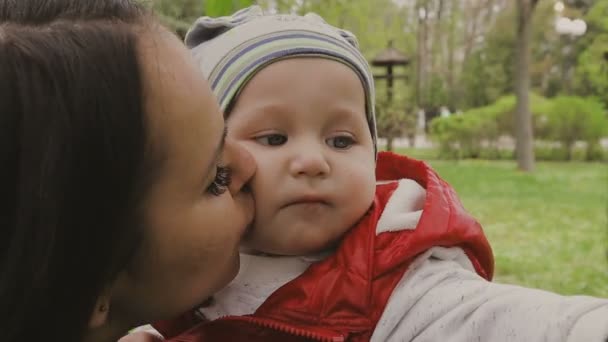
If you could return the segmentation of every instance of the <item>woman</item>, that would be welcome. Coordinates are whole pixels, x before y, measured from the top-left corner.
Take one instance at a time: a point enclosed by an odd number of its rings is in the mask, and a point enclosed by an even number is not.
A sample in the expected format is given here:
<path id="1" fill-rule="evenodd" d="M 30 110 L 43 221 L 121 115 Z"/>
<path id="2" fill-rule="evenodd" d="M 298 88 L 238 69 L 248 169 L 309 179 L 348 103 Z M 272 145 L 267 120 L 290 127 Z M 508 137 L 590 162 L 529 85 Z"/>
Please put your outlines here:
<path id="1" fill-rule="evenodd" d="M 238 244 L 253 216 L 253 206 L 245 185 L 255 171 L 251 157 L 225 138 L 224 122 L 208 87 L 180 41 L 159 24 L 145 9 L 127 0 L 55 0 L 0 1 L 0 211 L 0 330 L 3 341 L 114 341 L 138 324 L 170 317 L 194 307 L 233 278 L 238 268 Z"/>

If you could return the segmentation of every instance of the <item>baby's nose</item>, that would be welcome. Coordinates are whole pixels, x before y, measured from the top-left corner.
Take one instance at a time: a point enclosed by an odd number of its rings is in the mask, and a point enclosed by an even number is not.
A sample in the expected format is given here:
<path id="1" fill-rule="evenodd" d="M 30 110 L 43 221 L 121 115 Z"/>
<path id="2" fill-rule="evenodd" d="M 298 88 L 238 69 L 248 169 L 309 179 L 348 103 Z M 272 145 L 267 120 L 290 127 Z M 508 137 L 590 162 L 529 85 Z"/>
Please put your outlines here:
<path id="1" fill-rule="evenodd" d="M 318 150 L 308 149 L 309 150 L 304 150 L 296 154 L 292 160 L 290 166 L 291 175 L 298 176 L 321 177 L 328 175 L 330 171 L 330 166 L 323 152 Z"/>

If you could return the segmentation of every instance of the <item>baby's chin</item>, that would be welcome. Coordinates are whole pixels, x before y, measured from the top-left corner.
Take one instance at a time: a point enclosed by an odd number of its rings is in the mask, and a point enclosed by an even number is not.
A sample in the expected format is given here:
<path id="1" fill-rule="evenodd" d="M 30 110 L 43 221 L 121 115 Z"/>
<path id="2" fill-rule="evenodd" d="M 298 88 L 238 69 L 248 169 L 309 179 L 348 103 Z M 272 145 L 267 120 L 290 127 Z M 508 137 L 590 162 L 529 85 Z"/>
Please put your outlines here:
<path id="1" fill-rule="evenodd" d="M 314 255 L 326 252 L 335 249 L 341 240 L 342 238 L 342 233 L 340 236 L 322 239 L 317 238 L 313 239 L 299 238 L 301 239 L 292 239 L 289 241 L 256 241 L 254 237 L 251 237 L 242 241 L 240 252 L 248 254 L 265 254 L 277 256 L 291 256 Z"/>

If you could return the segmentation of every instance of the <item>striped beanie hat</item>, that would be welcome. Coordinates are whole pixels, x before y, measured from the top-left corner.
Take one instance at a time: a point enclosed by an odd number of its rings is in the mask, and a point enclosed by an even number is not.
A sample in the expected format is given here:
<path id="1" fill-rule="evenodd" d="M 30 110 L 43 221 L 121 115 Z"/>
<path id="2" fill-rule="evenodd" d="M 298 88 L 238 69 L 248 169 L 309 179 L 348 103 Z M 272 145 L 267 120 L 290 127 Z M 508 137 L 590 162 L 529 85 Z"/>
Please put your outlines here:
<path id="1" fill-rule="evenodd" d="M 259 71 L 270 64 L 283 59 L 297 57 L 316 57 L 334 60 L 344 64 L 352 69 L 360 78 L 365 90 L 366 100 L 366 112 L 369 128 L 376 148 L 376 138 L 375 97 L 373 76 L 366 60 L 359 50 L 357 39 L 352 33 L 330 26 L 318 15 L 310 13 L 303 16 L 286 14 L 265 14 L 259 6 L 251 6 L 226 17 L 200 17 L 186 34 L 185 43 L 190 48 L 199 67 L 208 81 L 223 111 L 227 111 L 248 81 Z"/>

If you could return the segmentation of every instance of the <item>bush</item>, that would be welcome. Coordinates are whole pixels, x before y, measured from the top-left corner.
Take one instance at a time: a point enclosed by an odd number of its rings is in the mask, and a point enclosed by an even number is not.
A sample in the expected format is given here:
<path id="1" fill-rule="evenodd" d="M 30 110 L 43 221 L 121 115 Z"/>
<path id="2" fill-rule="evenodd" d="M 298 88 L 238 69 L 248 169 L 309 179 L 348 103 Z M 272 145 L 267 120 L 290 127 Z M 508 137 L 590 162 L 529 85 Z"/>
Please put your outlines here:
<path id="1" fill-rule="evenodd" d="M 387 139 L 387 149 L 392 150 L 392 143 L 393 139 L 404 135 L 410 137 L 415 137 L 417 126 L 417 116 L 415 111 L 407 105 L 410 102 L 406 92 L 403 91 L 394 93 L 393 99 L 389 101 L 386 95 L 376 95 L 376 113 L 378 136 Z"/>
<path id="2" fill-rule="evenodd" d="M 430 137 L 439 144 L 441 157 L 454 158 L 500 158 L 501 153 L 498 149 L 497 142 L 501 135 L 512 135 L 513 127 L 513 112 L 515 108 L 515 96 L 505 96 L 488 106 L 472 109 L 460 115 L 436 118 L 430 122 Z M 535 126 L 542 127 L 545 120 L 542 115 L 547 109 L 547 100 L 535 94 L 531 94 L 532 110 L 535 115 Z"/>
<path id="3" fill-rule="evenodd" d="M 455 120 L 448 117 L 439 117 L 434 119 L 430 123 L 429 130 L 430 136 L 439 146 L 439 158 L 445 158 L 452 159 L 457 157 L 458 150 L 456 145 L 457 127 L 460 124 Z"/>
<path id="4" fill-rule="evenodd" d="M 548 137 L 560 142 L 566 154 L 566 160 L 572 160 L 573 146 L 578 141 L 585 141 L 587 144 L 587 159 L 593 159 L 593 155 L 597 154 L 598 142 L 602 136 L 608 134 L 608 119 L 602 103 L 594 99 L 569 96 L 561 96 L 552 100 L 551 109 L 547 115 L 547 120 L 546 125 Z"/>
<path id="5" fill-rule="evenodd" d="M 599 140 L 608 134 L 608 118 L 601 102 L 591 98 L 571 97 L 558 97 L 550 101 L 538 95 L 531 94 L 531 109 L 533 116 L 533 126 L 535 138 L 550 143 L 537 145 L 537 160 L 605 160 L 607 154 L 599 145 Z M 434 119 L 430 124 L 430 137 L 439 144 L 440 157 L 453 159 L 470 158 L 500 159 L 505 158 L 505 152 L 498 149 L 497 142 L 500 136 L 505 135 L 513 136 L 513 114 L 516 103 L 515 96 L 505 96 L 489 106 L 472 109 L 460 115 Z M 574 144 L 578 141 L 586 142 L 586 150 L 574 149 Z M 560 142 L 557 146 L 551 146 L 550 141 Z"/>
<path id="6" fill-rule="evenodd" d="M 536 160 L 541 161 L 564 161 L 568 160 L 573 161 L 599 161 L 604 162 L 608 161 L 608 152 L 598 147 L 593 149 L 591 154 L 589 153 L 588 148 L 575 146 L 572 149 L 569 154 L 567 150 L 561 146 L 548 146 L 541 144 L 536 144 L 535 151 Z"/>
<path id="7" fill-rule="evenodd" d="M 492 122 L 479 115 L 457 115 L 449 117 L 436 118 L 431 122 L 430 129 L 431 136 L 439 145 L 439 149 L 440 157 L 455 158 L 455 159 L 466 158 L 476 158 L 480 157 L 483 140 L 479 137 L 486 132 L 495 130 L 495 123 Z"/>

